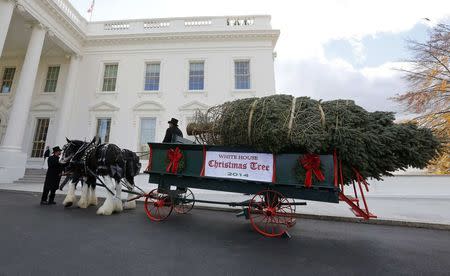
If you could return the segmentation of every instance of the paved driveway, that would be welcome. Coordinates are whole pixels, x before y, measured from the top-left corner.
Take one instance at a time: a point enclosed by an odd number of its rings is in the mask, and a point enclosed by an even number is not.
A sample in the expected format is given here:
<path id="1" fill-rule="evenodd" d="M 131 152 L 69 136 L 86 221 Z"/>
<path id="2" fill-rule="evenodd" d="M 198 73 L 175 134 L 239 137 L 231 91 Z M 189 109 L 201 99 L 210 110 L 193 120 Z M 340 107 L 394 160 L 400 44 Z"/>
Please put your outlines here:
<path id="1" fill-rule="evenodd" d="M 189 215 L 173 215 L 164 223 L 155 223 L 148 220 L 140 203 L 138 209 L 107 217 L 95 216 L 95 207 L 85 210 L 74 208 L 65 209 L 61 206 L 39 206 L 39 194 L 4 191 L 0 192 L 0 275 L 187 275 L 318 275 L 322 274 L 359 275 L 419 275 L 448 275 L 450 268 L 450 231 L 445 231 L 374 225 L 307 220 L 300 220 L 292 231 L 292 239 L 269 239 L 256 234 L 245 219 L 234 217 L 234 213 L 209 211 L 194 209 Z"/>

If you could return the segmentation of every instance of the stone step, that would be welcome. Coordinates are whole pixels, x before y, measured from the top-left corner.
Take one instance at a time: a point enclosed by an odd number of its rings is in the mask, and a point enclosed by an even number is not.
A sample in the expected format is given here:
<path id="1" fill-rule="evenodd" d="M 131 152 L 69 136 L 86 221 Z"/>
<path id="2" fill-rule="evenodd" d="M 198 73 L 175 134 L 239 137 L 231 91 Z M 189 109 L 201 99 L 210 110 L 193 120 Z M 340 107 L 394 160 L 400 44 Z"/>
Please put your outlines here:
<path id="1" fill-rule="evenodd" d="M 45 175 L 47 170 L 41 169 L 26 169 L 25 171 L 25 175 Z"/>
<path id="2" fill-rule="evenodd" d="M 45 175 L 25 175 L 21 178 L 44 178 L 47 176 Z"/>
<path id="3" fill-rule="evenodd" d="M 25 175 L 21 178 L 13 182 L 15 184 L 40 184 L 44 183 L 47 170 L 41 169 L 37 169 L 27 168 L 25 171 Z"/>
<path id="4" fill-rule="evenodd" d="M 15 181 L 28 182 L 41 182 L 45 181 L 45 178 L 34 178 L 32 179 L 22 178 Z"/>
<path id="5" fill-rule="evenodd" d="M 24 175 L 23 178 L 45 178 L 46 175 L 45 174 L 43 175 Z"/>
<path id="6" fill-rule="evenodd" d="M 44 177 L 47 175 L 45 174 L 26 174 L 23 176 L 23 178 L 28 177 L 32 177 L 30 178 L 35 177 Z"/>
<path id="7" fill-rule="evenodd" d="M 43 179 L 42 181 L 23 181 L 17 180 L 12 183 L 14 184 L 44 184 L 44 183 Z"/>

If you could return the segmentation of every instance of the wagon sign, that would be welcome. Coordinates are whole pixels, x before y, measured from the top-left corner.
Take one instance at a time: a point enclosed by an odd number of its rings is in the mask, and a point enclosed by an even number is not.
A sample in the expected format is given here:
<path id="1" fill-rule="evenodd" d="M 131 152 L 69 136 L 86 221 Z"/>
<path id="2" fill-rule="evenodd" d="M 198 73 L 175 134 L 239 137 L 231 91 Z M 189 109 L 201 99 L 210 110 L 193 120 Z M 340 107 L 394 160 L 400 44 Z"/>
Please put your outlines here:
<path id="1" fill-rule="evenodd" d="M 205 176 L 214 177 L 240 179 L 267 182 L 273 182 L 274 178 L 274 159 L 273 154 L 261 153 L 237 152 L 229 152 L 207 151 L 205 158 Z"/>

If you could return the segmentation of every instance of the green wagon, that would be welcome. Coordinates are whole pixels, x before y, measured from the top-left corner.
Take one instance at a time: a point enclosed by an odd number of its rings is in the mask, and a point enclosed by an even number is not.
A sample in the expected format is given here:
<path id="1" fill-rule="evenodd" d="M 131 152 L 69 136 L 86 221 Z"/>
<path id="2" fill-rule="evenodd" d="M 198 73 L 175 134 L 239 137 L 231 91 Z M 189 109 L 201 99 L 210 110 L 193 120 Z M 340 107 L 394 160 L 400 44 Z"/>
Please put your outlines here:
<path id="1" fill-rule="evenodd" d="M 225 204 L 244 207 L 241 214 L 250 220 L 251 224 L 256 231 L 266 236 L 273 237 L 287 234 L 287 230 L 295 224 L 295 206 L 307 204 L 295 200 L 305 200 L 338 203 L 343 195 L 337 181 L 338 170 L 336 156 L 330 155 L 304 155 L 300 153 L 294 153 L 272 154 L 252 151 L 244 148 L 191 144 L 149 143 L 149 162 L 145 172 L 149 174 L 149 182 L 157 184 L 157 188 L 148 193 L 145 197 L 145 210 L 149 218 L 153 221 L 161 221 L 166 219 L 174 210 L 178 213 L 186 213 L 191 210 L 196 202 L 219 204 Z M 190 188 L 238 193 L 249 195 L 249 199 L 242 202 L 229 202 L 211 201 L 196 199 Z M 347 203 L 355 205 L 352 199 L 346 198 Z"/>

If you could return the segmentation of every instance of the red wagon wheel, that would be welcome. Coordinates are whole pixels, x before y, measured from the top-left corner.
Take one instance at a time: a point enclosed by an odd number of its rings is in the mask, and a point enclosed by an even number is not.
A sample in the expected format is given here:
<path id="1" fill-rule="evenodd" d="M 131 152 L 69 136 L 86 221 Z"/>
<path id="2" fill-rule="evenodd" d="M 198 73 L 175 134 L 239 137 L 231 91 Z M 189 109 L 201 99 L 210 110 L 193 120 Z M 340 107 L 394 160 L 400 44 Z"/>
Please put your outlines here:
<path id="1" fill-rule="evenodd" d="M 249 219 L 254 229 L 261 234 L 268 237 L 278 237 L 282 235 L 291 227 L 295 224 L 295 219 L 294 215 L 295 211 L 295 206 L 284 196 L 279 192 L 271 190 L 265 190 L 256 194 L 249 203 Z"/>
<path id="2" fill-rule="evenodd" d="M 171 213 L 173 208 L 173 201 L 170 195 L 167 191 L 160 189 L 155 189 L 145 195 L 145 200 L 144 205 L 146 213 L 150 220 L 155 221 L 162 221 L 166 219 Z"/>
<path id="3" fill-rule="evenodd" d="M 176 204 L 174 206 L 175 211 L 180 214 L 185 214 L 192 210 L 194 206 L 195 202 L 195 197 L 192 191 L 188 188 L 187 188 L 186 192 L 179 195 L 177 199 L 175 200 Z"/>

